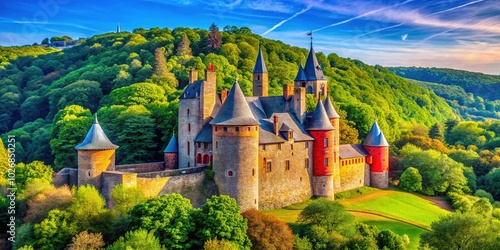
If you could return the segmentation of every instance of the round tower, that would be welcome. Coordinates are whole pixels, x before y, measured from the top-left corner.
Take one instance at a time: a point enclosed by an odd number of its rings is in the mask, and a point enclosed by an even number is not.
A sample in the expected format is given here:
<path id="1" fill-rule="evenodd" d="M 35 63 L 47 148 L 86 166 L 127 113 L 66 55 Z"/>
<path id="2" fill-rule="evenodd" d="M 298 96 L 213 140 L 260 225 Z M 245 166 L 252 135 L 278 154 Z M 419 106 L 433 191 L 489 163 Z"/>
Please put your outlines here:
<path id="1" fill-rule="evenodd" d="M 98 191 L 101 187 L 101 176 L 102 172 L 107 171 L 114 170 L 115 162 L 115 152 L 118 147 L 110 142 L 98 122 L 96 114 L 94 117 L 94 122 L 87 134 L 82 143 L 78 144 L 75 148 L 78 152 L 78 186 L 89 184 L 94 185 Z"/>
<path id="2" fill-rule="evenodd" d="M 334 199 L 334 163 L 335 145 L 334 147 L 335 129 L 331 124 L 324 107 L 319 99 L 318 103 L 311 119 L 308 124 L 307 129 L 311 136 L 315 139 L 313 143 L 313 188 L 313 195 L 320 197 L 324 197 L 328 199 Z"/>
<path id="3" fill-rule="evenodd" d="M 164 161 L 165 169 L 177 169 L 178 167 L 178 144 L 175 135 L 172 135 L 172 136 L 167 146 L 164 151 Z"/>
<path id="4" fill-rule="evenodd" d="M 389 180 L 389 145 L 379 126 L 377 122 L 375 121 L 363 144 L 363 146 L 366 150 L 371 156 L 371 162 L 369 159 L 367 162 L 370 166 L 370 186 L 378 188 L 388 188 Z"/>
<path id="5" fill-rule="evenodd" d="M 219 189 L 220 194 L 224 194 L 234 198 L 240 206 L 242 211 L 252 208 L 258 209 L 259 204 L 258 197 L 258 157 L 259 135 L 259 123 L 254 117 L 238 83 L 235 82 L 224 103 L 221 107 L 216 117 L 211 121 L 213 137 L 213 167 L 215 174 L 214 179 Z"/>
<path id="6" fill-rule="evenodd" d="M 324 100 L 323 104 L 329 120 L 334 129 L 333 143 L 334 151 L 333 157 L 334 171 L 333 176 L 334 174 L 334 190 L 341 190 L 340 175 L 340 134 L 339 125 L 340 117 L 334 107 L 329 96 L 327 94 L 327 98 Z"/>

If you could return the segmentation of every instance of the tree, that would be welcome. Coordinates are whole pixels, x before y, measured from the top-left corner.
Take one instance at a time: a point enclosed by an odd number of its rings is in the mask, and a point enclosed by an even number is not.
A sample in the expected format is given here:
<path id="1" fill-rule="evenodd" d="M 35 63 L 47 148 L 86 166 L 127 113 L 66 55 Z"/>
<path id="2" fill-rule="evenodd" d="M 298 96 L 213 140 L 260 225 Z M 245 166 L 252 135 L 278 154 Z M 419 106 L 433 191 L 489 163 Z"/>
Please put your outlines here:
<path id="1" fill-rule="evenodd" d="M 242 213 L 243 217 L 248 220 L 248 225 L 247 234 L 252 244 L 252 249 L 259 249 L 263 250 L 272 249 L 291 249 L 293 245 L 294 236 L 289 226 L 284 222 L 275 218 L 275 217 L 254 209 L 250 209 Z"/>
<path id="2" fill-rule="evenodd" d="M 240 213 L 240 208 L 236 202 L 236 200 L 226 195 L 222 195 L 220 196 L 213 196 L 207 200 L 200 210 L 196 211 L 193 215 L 195 221 L 199 222 L 196 232 L 197 236 L 201 242 L 216 238 L 221 239 L 225 239 L 238 245 L 240 249 L 250 249 L 251 243 L 249 238 L 246 233 L 248 228 L 247 221 Z"/>
<path id="3" fill-rule="evenodd" d="M 493 170 L 484 177 L 484 190 L 492 194 L 495 199 L 496 200 L 500 200 L 500 169 L 496 168 L 498 169 Z"/>
<path id="4" fill-rule="evenodd" d="M 25 218 L 25 222 L 39 223 L 45 218 L 46 218 L 49 212 L 54 209 L 64 210 L 70 205 L 73 195 L 71 191 L 68 186 L 64 186 L 57 188 L 48 190 L 32 198 L 28 203 L 28 208 L 27 213 Z"/>
<path id="5" fill-rule="evenodd" d="M 160 239 L 162 244 L 168 249 L 189 249 L 193 244 L 194 239 L 190 238 L 195 229 L 195 224 L 190 215 L 193 211 L 192 205 L 188 199 L 182 197 L 180 194 L 175 193 L 152 198 L 145 202 L 137 205 L 130 211 L 130 221 L 132 230 L 143 229 L 150 231 L 154 230 L 156 236 Z M 204 220 L 208 220 L 206 217 Z"/>
<path id="6" fill-rule="evenodd" d="M 23 246 L 32 246 L 34 243 L 35 239 L 33 238 L 34 234 L 33 229 L 33 224 L 28 222 L 21 225 L 17 229 L 15 242 L 12 243 L 12 248 L 15 249 L 19 249 Z"/>
<path id="7" fill-rule="evenodd" d="M 357 235 L 352 238 L 351 238 L 343 245 L 344 249 L 352 249 L 375 250 L 379 249 L 376 242 L 373 238 L 369 237 L 363 237 L 359 235 Z"/>
<path id="8" fill-rule="evenodd" d="M 41 43 L 43 45 L 48 45 L 49 42 L 49 38 L 44 38 Z"/>
<path id="9" fill-rule="evenodd" d="M 445 132 L 445 128 L 443 124 L 441 123 L 435 123 L 431 128 L 429 131 L 429 137 L 436 139 L 440 141 L 444 142 Z"/>
<path id="10" fill-rule="evenodd" d="M 99 250 L 104 249 L 105 244 L 103 240 L 102 235 L 99 233 L 89 233 L 86 231 L 84 231 L 80 233 L 73 237 L 72 242 L 68 247 L 68 250 Z"/>
<path id="11" fill-rule="evenodd" d="M 295 235 L 295 238 L 293 244 L 293 250 L 308 250 L 313 249 L 313 246 L 307 237 L 301 237 L 297 235 Z"/>
<path id="12" fill-rule="evenodd" d="M 180 57 L 187 56 L 192 56 L 192 51 L 190 47 L 190 41 L 188 37 L 184 32 L 182 35 L 182 38 L 178 46 L 176 55 Z"/>
<path id="13" fill-rule="evenodd" d="M 86 185 L 84 186 L 79 186 L 75 193 L 71 203 L 67 210 L 71 216 L 71 220 L 75 227 L 81 231 L 86 230 L 93 232 L 101 232 L 106 225 L 103 220 L 102 216 L 106 211 L 105 207 L 106 203 L 104 199 L 94 186 L 90 185 Z"/>
<path id="14" fill-rule="evenodd" d="M 338 232 L 344 235 L 350 235 L 354 230 L 354 217 L 347 212 L 343 206 L 339 203 L 335 201 L 331 201 L 323 198 L 318 198 L 320 199 L 315 200 L 304 209 L 300 214 L 297 221 L 303 225 L 309 226 L 316 225 L 321 227 L 325 229 L 328 234 L 334 231 Z"/>
<path id="15" fill-rule="evenodd" d="M 166 249 L 161 245 L 159 240 L 152 231 L 148 231 L 144 229 L 138 229 L 138 230 L 127 232 L 124 237 L 120 237 L 120 238 L 106 249 L 111 250 L 134 249 L 162 250 Z"/>
<path id="16" fill-rule="evenodd" d="M 401 237 L 390 230 L 389 229 L 385 229 L 385 230 L 380 231 L 376 238 L 377 242 L 377 245 L 379 249 L 398 250 L 402 250 L 406 249 L 405 245 Z"/>
<path id="17" fill-rule="evenodd" d="M 77 233 L 77 229 L 70 224 L 70 215 L 68 212 L 55 209 L 50 211 L 47 217 L 39 224 L 34 224 L 34 233 L 35 239 L 34 248 L 43 250 L 64 249 L 71 240 L 72 236 Z"/>
<path id="18" fill-rule="evenodd" d="M 135 186 L 129 187 L 124 186 L 123 184 L 119 184 L 112 189 L 111 195 L 111 199 L 115 202 L 114 209 L 119 216 L 124 216 L 136 205 L 144 202 L 146 199 L 142 190 Z"/>
<path id="19" fill-rule="evenodd" d="M 495 201 L 492 195 L 484 190 L 480 189 L 478 189 L 474 194 L 474 196 L 482 198 L 486 198 L 491 202 L 489 203 L 493 203 Z"/>
<path id="20" fill-rule="evenodd" d="M 403 173 L 400 178 L 401 182 L 400 181 L 399 187 L 406 191 L 412 192 L 416 191 L 420 191 L 422 188 L 422 177 L 419 172 L 418 169 L 412 167 L 408 167 Z"/>
<path id="21" fill-rule="evenodd" d="M 209 39 L 208 44 L 208 48 L 212 50 L 218 50 L 222 45 L 222 39 L 217 26 L 215 24 L 213 22 L 209 29 L 210 31 L 208 39 Z"/>
<path id="22" fill-rule="evenodd" d="M 203 246 L 203 249 L 206 250 L 238 250 L 239 248 L 236 244 L 226 240 L 220 240 L 216 238 L 214 239 L 210 239 L 205 242 Z"/>
<path id="23" fill-rule="evenodd" d="M 160 48 L 156 48 L 154 52 L 154 57 L 155 61 L 154 66 L 154 74 L 156 74 L 158 76 L 167 76 L 168 72 L 166 63 L 166 59 L 161 49 Z"/>
<path id="24" fill-rule="evenodd" d="M 452 213 L 439 219 L 431 224 L 432 231 L 425 232 L 421 235 L 420 244 L 421 247 L 426 247 L 429 249 L 498 249 L 500 246 L 500 242 L 497 237 L 499 230 L 497 226 L 489 219 L 483 217 L 483 216 L 471 213 Z"/>
<path id="25" fill-rule="evenodd" d="M 49 166 L 40 161 L 34 161 L 28 164 L 21 163 L 17 164 L 16 169 L 16 185 L 21 191 L 24 187 L 30 180 L 39 179 L 43 182 L 52 183 L 52 179 L 53 169 Z"/>
<path id="26" fill-rule="evenodd" d="M 9 167 L 9 153 L 5 147 L 1 138 L 0 139 L 0 186 L 3 186 L 7 184 L 7 180 L 6 178 Z"/>

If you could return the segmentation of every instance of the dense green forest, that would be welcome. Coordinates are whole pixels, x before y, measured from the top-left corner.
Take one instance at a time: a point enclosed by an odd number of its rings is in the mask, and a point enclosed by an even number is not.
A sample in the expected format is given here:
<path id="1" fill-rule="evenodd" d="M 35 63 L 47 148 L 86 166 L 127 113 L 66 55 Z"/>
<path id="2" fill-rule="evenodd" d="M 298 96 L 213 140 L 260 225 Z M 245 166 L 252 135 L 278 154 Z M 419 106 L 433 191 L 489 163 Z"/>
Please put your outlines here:
<path id="1" fill-rule="evenodd" d="M 500 118 L 500 95 L 497 90 L 500 88 L 500 76 L 488 75 L 481 73 L 471 72 L 460 70 L 437 68 L 399 67 L 389 67 L 388 69 L 405 78 L 414 79 L 416 84 L 432 90 L 438 95 L 446 99 L 447 103 L 453 108 L 455 112 L 465 119 L 482 120 L 494 118 L 495 119 Z"/>
<path id="2" fill-rule="evenodd" d="M 188 80 L 188 70 L 192 67 L 198 68 L 201 79 L 208 64 L 213 63 L 217 71 L 217 89 L 230 88 L 236 76 L 245 94 L 251 94 L 251 73 L 260 42 L 269 73 L 271 95 L 281 94 L 283 84 L 293 82 L 299 63 L 307 57 L 308 49 L 295 47 L 254 34 L 248 28 L 226 27 L 221 31 L 214 25 L 207 29 L 176 28 L 172 30 L 166 28 L 136 29 L 132 32 L 108 33 L 81 40 L 74 47 L 61 50 L 32 46 L 2 48 L 0 56 L 4 62 L 0 68 L 0 93 L 1 97 L 0 132 L 5 142 L 6 134 L 17 135 L 18 161 L 29 162 L 37 160 L 53 165 L 56 170 L 66 166 L 75 167 L 77 155 L 72 147 L 81 141 L 90 126 L 92 113 L 98 112 L 101 123 L 111 140 L 120 146 L 117 157 L 118 163 L 130 163 L 160 159 L 160 153 L 172 132 L 176 133 L 177 99 Z M 344 59 L 333 53 L 328 55 L 317 53 L 318 59 L 329 80 L 329 92 L 345 121 L 346 128 L 352 127 L 358 131 L 359 138 L 363 139 L 376 117 L 390 142 L 400 137 L 400 125 L 421 123 L 429 126 L 439 121 L 444 121 L 454 116 L 451 107 L 432 92 L 400 77 L 380 66 L 369 66 L 358 60 Z M 16 59 L 12 54 L 22 55 Z M 355 142 L 358 138 L 349 138 Z"/>

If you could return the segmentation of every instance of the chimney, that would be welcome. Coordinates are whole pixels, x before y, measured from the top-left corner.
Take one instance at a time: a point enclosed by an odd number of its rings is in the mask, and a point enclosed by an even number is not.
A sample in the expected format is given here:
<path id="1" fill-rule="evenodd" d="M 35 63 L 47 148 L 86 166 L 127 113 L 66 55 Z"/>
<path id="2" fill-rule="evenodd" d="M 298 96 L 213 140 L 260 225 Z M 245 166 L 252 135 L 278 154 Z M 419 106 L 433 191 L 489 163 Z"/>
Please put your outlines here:
<path id="1" fill-rule="evenodd" d="M 273 116 L 274 120 L 274 126 L 275 134 L 278 135 L 279 133 L 279 119 L 277 115 L 275 115 Z"/>
<path id="2" fill-rule="evenodd" d="M 189 74 L 189 84 L 192 84 L 193 82 L 198 80 L 198 73 L 197 69 L 193 67 L 193 68 L 190 69 Z"/>
<path id="3" fill-rule="evenodd" d="M 292 98 L 294 94 L 294 85 L 292 84 L 287 84 L 283 85 L 283 96 L 285 100 L 290 100 L 290 98 Z"/>
<path id="4" fill-rule="evenodd" d="M 221 92 L 221 103 L 222 105 L 225 101 L 227 97 L 228 91 L 227 89 L 222 89 Z"/>
<path id="5" fill-rule="evenodd" d="M 212 82 L 214 85 L 216 82 L 216 74 L 214 65 L 211 63 L 208 67 L 205 72 L 205 81 Z"/>

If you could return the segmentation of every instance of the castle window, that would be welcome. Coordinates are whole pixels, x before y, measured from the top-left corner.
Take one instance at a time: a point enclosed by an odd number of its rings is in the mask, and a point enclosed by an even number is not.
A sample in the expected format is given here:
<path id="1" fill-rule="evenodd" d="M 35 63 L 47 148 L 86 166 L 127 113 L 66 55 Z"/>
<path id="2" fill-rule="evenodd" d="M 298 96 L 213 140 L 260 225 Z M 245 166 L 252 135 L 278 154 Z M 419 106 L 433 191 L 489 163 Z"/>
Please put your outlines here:
<path id="1" fill-rule="evenodd" d="M 267 161 L 266 164 L 266 172 L 271 172 L 272 170 L 272 162 L 271 161 Z"/>
<path id="2" fill-rule="evenodd" d="M 223 131 L 226 132 L 227 132 L 227 127 L 223 127 Z"/>
<path id="3" fill-rule="evenodd" d="M 305 168 L 308 168 L 309 166 L 309 160 L 307 157 L 305 160 Z"/>
<path id="4" fill-rule="evenodd" d="M 305 142 L 305 148 L 309 148 L 308 142 Z"/>
<path id="5" fill-rule="evenodd" d="M 334 162 L 336 162 L 336 152 L 334 152 Z"/>
<path id="6" fill-rule="evenodd" d="M 279 143 L 277 147 L 278 147 L 278 150 L 281 150 L 281 144 Z"/>
<path id="7" fill-rule="evenodd" d="M 300 181 L 302 182 L 302 177 L 300 177 Z"/>
<path id="8" fill-rule="evenodd" d="M 293 150 L 293 144 L 291 144 L 291 150 Z"/>
<path id="9" fill-rule="evenodd" d="M 255 169 L 252 169 L 252 176 L 255 176 Z"/>
<path id="10" fill-rule="evenodd" d="M 209 164 L 210 160 L 210 156 L 206 154 L 203 156 L 203 164 Z"/>
<path id="11" fill-rule="evenodd" d="M 248 126 L 247 131 L 251 131 L 251 127 L 249 127 Z"/>
<path id="12" fill-rule="evenodd" d="M 328 138 L 325 138 L 324 141 L 324 146 L 325 148 L 328 147 Z"/>
<path id="13" fill-rule="evenodd" d="M 187 113 L 188 117 L 190 115 L 190 111 L 191 110 L 187 109 Z"/>
<path id="14" fill-rule="evenodd" d="M 285 169 L 287 170 L 290 170 L 290 161 L 288 160 L 287 159 L 285 163 L 286 167 Z"/>
<path id="15" fill-rule="evenodd" d="M 239 127 L 236 127 L 235 130 L 237 132 L 239 132 Z"/>
<path id="16" fill-rule="evenodd" d="M 188 169 L 190 166 L 190 162 L 188 162 Z"/>
<path id="17" fill-rule="evenodd" d="M 192 124 L 188 123 L 188 132 L 192 131 L 191 130 L 191 125 Z"/>
<path id="18" fill-rule="evenodd" d="M 218 129 L 217 125 L 216 127 L 215 125 L 215 131 L 219 130 Z"/>
<path id="19" fill-rule="evenodd" d="M 227 172 L 227 176 L 230 177 L 234 176 L 233 175 L 233 171 L 232 170 L 228 170 Z"/>
<path id="20" fill-rule="evenodd" d="M 204 145 L 204 149 L 207 149 L 208 147 L 208 143 L 203 143 Z"/>
<path id="21" fill-rule="evenodd" d="M 218 141 L 216 141 L 216 148 L 218 148 Z"/>
<path id="22" fill-rule="evenodd" d="M 257 76 L 257 80 L 260 80 L 260 76 Z"/>
<path id="23" fill-rule="evenodd" d="M 325 157 L 324 162 L 325 167 L 328 167 L 328 158 L 326 158 Z"/>
<path id="24" fill-rule="evenodd" d="M 190 155 L 190 142 L 187 142 L 187 155 Z"/>
<path id="25" fill-rule="evenodd" d="M 201 143 L 196 143 L 199 149 L 200 147 L 201 149 Z"/>
<path id="26" fill-rule="evenodd" d="M 266 150 L 266 145 L 264 143 L 262 146 L 263 151 L 264 150 Z"/>
<path id="27" fill-rule="evenodd" d="M 202 162 L 202 156 L 199 152 L 199 154 L 197 154 L 196 162 L 197 164 L 201 164 Z"/>
<path id="28" fill-rule="evenodd" d="M 291 132 L 288 132 L 288 137 L 289 141 L 291 139 L 293 139 L 293 132 L 289 131 Z"/>

